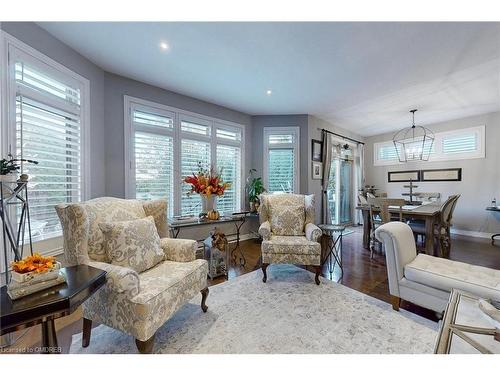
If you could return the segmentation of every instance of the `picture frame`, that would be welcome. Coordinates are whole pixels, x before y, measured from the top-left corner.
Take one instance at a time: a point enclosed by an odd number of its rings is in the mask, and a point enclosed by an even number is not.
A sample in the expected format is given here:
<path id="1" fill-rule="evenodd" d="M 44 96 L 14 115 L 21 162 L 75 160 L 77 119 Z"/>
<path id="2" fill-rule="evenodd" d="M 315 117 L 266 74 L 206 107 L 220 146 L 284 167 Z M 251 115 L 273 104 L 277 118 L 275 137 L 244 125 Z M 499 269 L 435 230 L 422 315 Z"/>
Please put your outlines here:
<path id="1" fill-rule="evenodd" d="M 319 180 L 323 178 L 323 167 L 321 162 L 314 162 L 313 160 L 312 165 L 312 179 L 317 180 Z"/>
<path id="2" fill-rule="evenodd" d="M 311 142 L 312 142 L 311 149 L 312 155 L 311 153 L 312 161 L 318 162 L 322 162 L 322 148 L 323 142 L 318 140 L 312 139 Z"/>
<path id="3" fill-rule="evenodd" d="M 445 169 L 439 169 L 425 170 L 421 170 L 421 182 L 431 182 L 454 181 L 462 181 L 462 168 L 449 168 Z"/>
<path id="4" fill-rule="evenodd" d="M 420 181 L 420 171 L 418 170 L 411 170 L 407 171 L 392 171 L 388 172 L 388 181 L 389 183 L 394 182 L 410 182 Z"/>

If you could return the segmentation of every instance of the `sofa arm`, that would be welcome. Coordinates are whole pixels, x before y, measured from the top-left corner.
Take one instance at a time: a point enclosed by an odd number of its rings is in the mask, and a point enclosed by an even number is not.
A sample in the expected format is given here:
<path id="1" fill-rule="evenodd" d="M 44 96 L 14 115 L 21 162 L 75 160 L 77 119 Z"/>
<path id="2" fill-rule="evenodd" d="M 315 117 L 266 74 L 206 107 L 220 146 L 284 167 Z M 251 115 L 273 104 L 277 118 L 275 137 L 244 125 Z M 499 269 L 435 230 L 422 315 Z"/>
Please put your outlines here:
<path id="1" fill-rule="evenodd" d="M 262 237 L 265 240 L 269 240 L 271 237 L 271 229 L 270 222 L 268 221 L 264 221 L 260 226 L 258 232 Z"/>
<path id="2" fill-rule="evenodd" d="M 166 260 L 178 262 L 187 262 L 194 261 L 196 258 L 197 243 L 195 240 L 183 239 L 165 238 L 161 238 L 161 247 L 164 252 Z"/>
<path id="3" fill-rule="evenodd" d="M 94 261 L 90 261 L 87 265 L 103 270 L 107 272 L 106 276 L 107 280 L 106 286 L 118 293 L 125 293 L 128 298 L 132 298 L 138 294 L 139 294 L 140 288 L 139 276 L 137 272 L 132 269 L 107 263 Z"/>
<path id="4" fill-rule="evenodd" d="M 312 223 L 308 223 L 305 227 L 305 235 L 307 239 L 307 240 L 315 242 L 320 242 L 321 236 L 322 236 L 322 232 L 320 228 L 314 224 Z"/>

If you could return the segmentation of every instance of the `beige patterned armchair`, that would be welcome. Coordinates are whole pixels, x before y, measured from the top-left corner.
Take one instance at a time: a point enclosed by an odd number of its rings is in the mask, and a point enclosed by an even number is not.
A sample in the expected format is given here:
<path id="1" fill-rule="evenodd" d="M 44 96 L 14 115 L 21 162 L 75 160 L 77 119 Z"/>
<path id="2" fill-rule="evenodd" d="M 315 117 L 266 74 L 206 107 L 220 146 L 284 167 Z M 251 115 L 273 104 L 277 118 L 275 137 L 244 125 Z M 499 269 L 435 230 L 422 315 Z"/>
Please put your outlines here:
<path id="1" fill-rule="evenodd" d="M 201 307 L 204 312 L 207 310 L 206 299 L 208 295 L 207 280 L 208 265 L 205 260 L 195 259 L 196 241 L 192 240 L 168 238 L 167 202 L 162 200 L 150 201 L 130 200 L 104 197 L 77 204 L 61 205 L 56 207 L 63 229 L 64 251 L 68 265 L 86 264 L 107 271 L 107 283 L 83 304 L 83 333 L 82 346 L 89 346 L 92 321 L 96 321 L 119 330 L 135 337 L 137 346 L 141 353 L 153 351 L 155 332 L 182 306 L 201 291 L 202 295 Z M 104 236 L 98 224 L 125 221 L 153 216 L 165 259 L 146 271 L 139 273 L 132 269 L 110 263 L 104 247 Z"/>
<path id="2" fill-rule="evenodd" d="M 320 242 L 322 231 L 314 224 L 315 212 L 315 206 L 314 195 L 280 194 L 273 195 L 265 194 L 260 197 L 261 205 L 259 209 L 260 224 L 259 233 L 263 239 L 261 248 L 262 260 L 263 282 L 267 282 L 267 266 L 272 263 L 288 263 L 314 266 L 316 275 L 315 279 L 316 284 L 320 284 L 319 277 L 321 273 L 321 247 Z"/>

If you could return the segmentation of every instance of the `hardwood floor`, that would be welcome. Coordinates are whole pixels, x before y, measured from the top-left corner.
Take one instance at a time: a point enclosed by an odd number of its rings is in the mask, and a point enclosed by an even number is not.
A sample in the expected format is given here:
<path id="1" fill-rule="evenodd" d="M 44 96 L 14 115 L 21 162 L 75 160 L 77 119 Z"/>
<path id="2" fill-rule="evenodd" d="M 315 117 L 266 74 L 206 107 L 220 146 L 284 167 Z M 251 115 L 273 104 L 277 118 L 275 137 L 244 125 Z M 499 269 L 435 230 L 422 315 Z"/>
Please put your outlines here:
<path id="1" fill-rule="evenodd" d="M 343 276 L 340 280 L 340 271 L 337 266 L 332 275 L 328 270 L 328 265 L 323 266 L 323 276 L 366 294 L 390 303 L 390 299 L 384 253 L 377 252 L 372 260 L 370 257 L 370 252 L 362 248 L 362 227 L 355 227 L 352 234 L 344 236 L 343 245 L 343 265 L 344 271 Z M 451 259 L 496 269 L 500 269 L 500 245 L 491 245 L 490 240 L 456 236 L 452 240 L 452 249 L 450 255 Z M 70 316 L 56 320 L 59 344 L 62 348 L 62 353 L 68 353 L 72 335 L 81 332 L 83 323 L 80 309 Z M 232 265 L 228 277 L 233 278 L 260 268 L 260 244 L 255 240 L 241 242 L 247 261 L 245 268 Z M 22 336 L 8 351 L 33 349 L 40 345 L 40 326 L 36 326 L 17 333 L 16 336 Z M 433 320 L 437 320 L 435 313 L 407 302 L 403 302 L 401 307 Z M 226 281 L 221 277 L 209 282 L 209 285 L 215 285 Z M 210 307 L 210 296 L 206 304 Z"/>

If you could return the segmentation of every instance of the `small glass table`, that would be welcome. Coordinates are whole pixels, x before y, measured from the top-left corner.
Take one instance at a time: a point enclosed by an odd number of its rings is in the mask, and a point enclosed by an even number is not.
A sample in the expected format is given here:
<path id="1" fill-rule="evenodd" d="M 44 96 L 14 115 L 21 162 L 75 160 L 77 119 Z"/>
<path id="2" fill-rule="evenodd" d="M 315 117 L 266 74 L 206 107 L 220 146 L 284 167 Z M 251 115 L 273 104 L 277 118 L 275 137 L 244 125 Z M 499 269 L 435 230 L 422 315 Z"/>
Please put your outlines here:
<path id="1" fill-rule="evenodd" d="M 329 263 L 329 268 L 330 276 L 332 276 L 335 266 L 337 263 L 341 272 L 340 278 L 344 277 L 343 276 L 342 255 L 342 241 L 343 233 L 345 230 L 345 226 L 340 225 L 326 224 L 321 224 L 317 226 L 322 230 L 323 236 L 323 242 L 326 251 L 324 252 L 325 256 L 321 263 L 322 267 L 328 259 Z"/>

